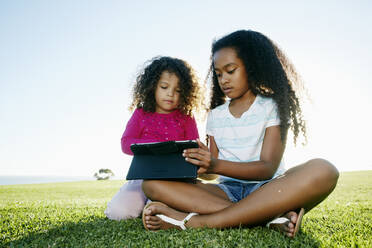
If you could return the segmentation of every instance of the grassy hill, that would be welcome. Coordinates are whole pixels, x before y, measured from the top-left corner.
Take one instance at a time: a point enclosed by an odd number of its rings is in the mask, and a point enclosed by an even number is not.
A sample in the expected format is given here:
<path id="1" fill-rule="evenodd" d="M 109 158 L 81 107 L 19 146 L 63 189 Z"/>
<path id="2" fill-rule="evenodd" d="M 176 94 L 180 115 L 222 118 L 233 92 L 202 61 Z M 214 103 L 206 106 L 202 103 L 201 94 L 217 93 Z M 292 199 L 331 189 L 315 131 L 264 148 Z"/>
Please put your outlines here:
<path id="1" fill-rule="evenodd" d="M 182 231 L 172 230 L 168 231 L 150 232 L 145 231 L 139 218 L 125 221 L 112 221 L 107 219 L 103 213 L 107 203 L 124 182 L 120 181 L 96 181 L 23 185 L 0 186 L 0 247 L 171 247 L 372 247 L 372 171 L 342 172 L 336 190 L 321 204 L 315 208 L 304 217 L 301 232 L 294 239 L 290 239 L 277 232 L 263 227 L 230 229 L 226 230 L 198 229 Z"/>

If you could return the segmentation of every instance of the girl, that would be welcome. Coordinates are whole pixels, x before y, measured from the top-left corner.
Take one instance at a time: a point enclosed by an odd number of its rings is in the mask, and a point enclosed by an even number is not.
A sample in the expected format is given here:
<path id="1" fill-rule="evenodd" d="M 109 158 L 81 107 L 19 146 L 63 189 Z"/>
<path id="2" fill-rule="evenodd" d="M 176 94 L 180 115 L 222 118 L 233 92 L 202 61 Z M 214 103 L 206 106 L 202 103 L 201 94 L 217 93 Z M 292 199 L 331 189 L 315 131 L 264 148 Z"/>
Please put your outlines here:
<path id="1" fill-rule="evenodd" d="M 185 223 L 189 228 L 202 227 L 219 228 L 260 225 L 278 217 L 277 224 L 268 226 L 277 227 L 289 237 L 294 237 L 300 226 L 303 213 L 309 211 L 327 197 L 335 187 L 338 177 L 338 172 L 334 166 L 325 160 L 315 159 L 284 172 L 282 159 L 287 139 L 287 134 L 289 127 L 294 132 L 294 143 L 301 132 L 306 138 L 305 125 L 303 120 L 298 98 L 294 90 L 299 82 L 296 72 L 283 53 L 271 40 L 258 32 L 242 30 L 230 34 L 213 43 L 211 67 L 212 79 L 211 110 L 208 116 L 207 127 L 210 143 L 210 149 L 199 141 L 199 148 L 184 150 L 184 156 L 187 161 L 199 166 L 198 173 L 215 173 L 221 175 L 218 184 L 189 184 L 182 182 L 159 181 L 155 180 L 143 182 L 143 188 L 146 195 L 154 201 L 145 207 L 143 215 L 143 222 L 146 229 L 152 230 L 172 228 L 186 228 Z"/>
<path id="2" fill-rule="evenodd" d="M 130 149 L 130 145 L 136 143 L 155 142 L 177 140 L 193 140 L 198 138 L 198 133 L 196 123 L 192 115 L 193 110 L 197 111 L 201 109 L 203 100 L 198 83 L 193 70 L 186 62 L 179 59 L 168 57 L 156 57 L 151 60 L 149 64 L 137 78 L 133 92 L 133 100 L 130 109 L 136 108 L 132 116 L 128 122 L 124 133 L 121 139 L 121 143 L 122 151 L 127 154 L 133 155 Z M 108 204 L 104 214 L 110 219 L 118 220 L 138 217 L 144 206 L 146 199 L 141 188 L 142 180 L 133 180 L 124 184 L 119 191 Z"/>

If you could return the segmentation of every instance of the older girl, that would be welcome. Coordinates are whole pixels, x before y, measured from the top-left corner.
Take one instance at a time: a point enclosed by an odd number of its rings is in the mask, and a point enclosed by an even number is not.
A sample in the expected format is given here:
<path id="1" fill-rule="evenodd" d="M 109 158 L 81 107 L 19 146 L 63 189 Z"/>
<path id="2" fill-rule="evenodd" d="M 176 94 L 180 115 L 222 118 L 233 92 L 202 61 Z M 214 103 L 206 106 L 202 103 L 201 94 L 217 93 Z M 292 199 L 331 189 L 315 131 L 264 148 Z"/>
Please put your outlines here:
<path id="1" fill-rule="evenodd" d="M 200 166 L 199 173 L 213 173 L 221 175 L 218 184 L 213 184 L 176 182 L 153 180 L 143 182 L 144 193 L 154 201 L 145 207 L 143 216 L 144 228 L 151 230 L 172 228 L 201 227 L 219 228 L 260 225 L 278 217 L 276 226 L 289 237 L 293 237 L 299 229 L 303 213 L 307 212 L 326 198 L 336 186 L 338 175 L 336 168 L 330 162 L 320 159 L 314 159 L 285 171 L 283 165 L 282 158 L 287 140 L 287 133 L 289 128 L 293 131 L 295 143 L 301 132 L 306 138 L 305 125 L 295 88 L 298 81 L 297 74 L 282 51 L 269 39 L 260 33 L 249 30 L 241 30 L 230 34 L 214 42 L 212 49 L 212 61 L 211 65 L 212 79 L 211 110 L 208 117 L 207 130 L 210 141 L 209 149 L 199 141 L 200 149 L 189 149 L 184 152 L 185 159 L 191 163 Z"/>

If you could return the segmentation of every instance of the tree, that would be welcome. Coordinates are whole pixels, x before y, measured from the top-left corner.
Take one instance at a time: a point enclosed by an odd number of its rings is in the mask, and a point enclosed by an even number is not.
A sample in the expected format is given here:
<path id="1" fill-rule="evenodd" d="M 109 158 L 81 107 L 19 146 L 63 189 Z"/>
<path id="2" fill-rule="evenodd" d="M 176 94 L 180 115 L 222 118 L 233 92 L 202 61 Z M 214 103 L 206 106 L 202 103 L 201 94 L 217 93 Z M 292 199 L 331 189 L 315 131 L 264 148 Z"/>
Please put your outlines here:
<path id="1" fill-rule="evenodd" d="M 109 178 L 114 176 L 114 173 L 109 169 L 100 169 L 99 171 L 94 174 L 94 178 L 95 176 L 97 180 L 108 180 Z"/>

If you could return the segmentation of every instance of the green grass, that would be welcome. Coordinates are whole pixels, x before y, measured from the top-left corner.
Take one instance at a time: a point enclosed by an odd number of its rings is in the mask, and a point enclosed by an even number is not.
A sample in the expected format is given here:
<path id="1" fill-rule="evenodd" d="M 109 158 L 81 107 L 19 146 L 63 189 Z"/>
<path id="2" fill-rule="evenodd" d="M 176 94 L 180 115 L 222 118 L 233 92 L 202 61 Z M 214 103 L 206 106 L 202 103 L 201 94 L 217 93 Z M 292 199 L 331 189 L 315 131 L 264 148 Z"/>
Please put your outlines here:
<path id="1" fill-rule="evenodd" d="M 277 232 L 263 227 L 230 229 L 226 230 L 204 229 L 198 229 L 182 231 L 173 230 L 169 231 L 148 232 L 143 229 L 141 220 L 113 221 L 106 219 L 103 213 L 107 203 L 121 186 L 122 181 L 96 181 L 65 183 L 0 186 L 0 247 L 7 247 L 372 247 L 372 171 L 348 172 L 342 173 L 335 191 L 322 203 L 307 214 L 304 218 L 301 232 L 294 239 L 290 239 Z"/>

